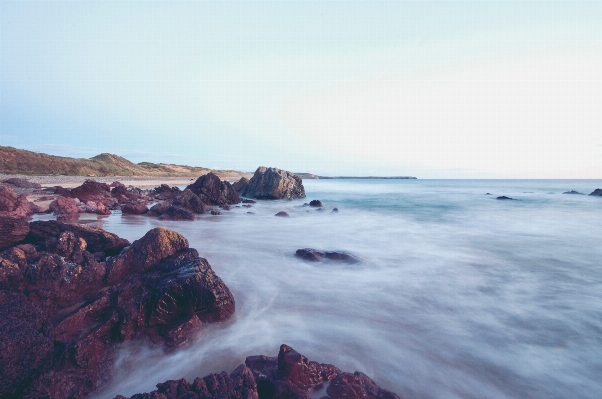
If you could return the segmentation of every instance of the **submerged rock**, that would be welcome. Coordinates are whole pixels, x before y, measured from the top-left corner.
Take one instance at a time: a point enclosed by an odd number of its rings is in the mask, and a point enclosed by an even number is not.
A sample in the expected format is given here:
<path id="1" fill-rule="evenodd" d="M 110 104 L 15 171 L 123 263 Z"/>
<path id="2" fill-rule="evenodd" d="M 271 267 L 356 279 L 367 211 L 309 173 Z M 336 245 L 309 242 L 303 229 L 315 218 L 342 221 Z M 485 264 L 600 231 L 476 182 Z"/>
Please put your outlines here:
<path id="1" fill-rule="evenodd" d="M 289 217 L 289 214 L 288 213 L 284 211 L 281 211 L 274 215 L 276 216 L 279 217 Z"/>
<path id="2" fill-rule="evenodd" d="M 134 339 L 144 339 L 169 346 L 180 346 L 207 323 L 226 320 L 234 313 L 234 299 L 228 288 L 214 272 L 206 260 L 199 257 L 197 251 L 188 247 L 188 241 L 178 233 L 160 228 L 154 229 L 128 247 L 129 242 L 103 230 L 52 222 L 33 222 L 25 243 L 0 252 L 0 348 L 0 397 L 61 399 L 66 398 L 81 399 L 108 384 L 115 359 L 115 351 L 120 343 Z"/>
<path id="3" fill-rule="evenodd" d="M 581 195 L 585 195 L 581 193 L 574 190 L 570 190 L 572 191 L 563 192 L 563 194 Z"/>
<path id="4" fill-rule="evenodd" d="M 495 199 L 500 200 L 513 200 L 515 199 L 505 196 L 499 196 Z"/>
<path id="5" fill-rule="evenodd" d="M 598 188 L 593 191 L 593 192 L 588 195 L 592 196 L 602 196 L 602 189 Z"/>
<path id="6" fill-rule="evenodd" d="M 260 199 L 292 199 L 305 197 L 305 192 L 301 178 L 290 172 L 275 168 L 259 167 L 252 178 L 238 191 L 241 196 Z"/>
<path id="7" fill-rule="evenodd" d="M 169 205 L 166 209 L 165 208 L 159 217 L 159 220 L 172 220 L 176 221 L 189 220 L 194 220 L 195 218 L 193 213 L 185 209 L 171 205 Z M 155 209 L 153 207 L 151 210 Z"/>
<path id="8" fill-rule="evenodd" d="M 347 373 L 330 364 L 323 364 L 311 361 L 289 346 L 282 344 L 277 357 L 261 355 L 247 357 L 244 365 L 238 366 L 230 376 L 225 372 L 218 374 L 211 374 L 203 378 L 196 378 L 191 384 L 184 379 L 167 381 L 156 385 L 158 390 L 145 394 L 136 394 L 130 399 L 215 399 L 311 399 L 313 393 L 323 388 L 324 384 L 328 384 L 327 393 L 331 399 L 401 399 L 397 394 L 381 388 L 365 374 L 359 372 Z M 128 399 L 120 395 L 114 399 Z"/>
<path id="9" fill-rule="evenodd" d="M 339 251 L 320 251 L 315 249 L 309 248 L 305 248 L 303 249 L 298 249 L 295 255 L 305 260 L 315 262 L 320 262 L 324 259 L 328 259 L 333 261 L 337 261 L 347 263 L 357 263 L 361 261 L 358 258 L 348 253 Z"/>
<path id="10" fill-rule="evenodd" d="M 317 200 L 312 200 L 311 202 L 310 200 L 309 206 L 312 207 L 322 207 L 322 205 L 321 201 Z"/>
<path id="11" fill-rule="evenodd" d="M 336 207 L 332 209 L 332 212 L 337 213 L 335 212 L 339 212 L 338 207 L 337 209 Z"/>

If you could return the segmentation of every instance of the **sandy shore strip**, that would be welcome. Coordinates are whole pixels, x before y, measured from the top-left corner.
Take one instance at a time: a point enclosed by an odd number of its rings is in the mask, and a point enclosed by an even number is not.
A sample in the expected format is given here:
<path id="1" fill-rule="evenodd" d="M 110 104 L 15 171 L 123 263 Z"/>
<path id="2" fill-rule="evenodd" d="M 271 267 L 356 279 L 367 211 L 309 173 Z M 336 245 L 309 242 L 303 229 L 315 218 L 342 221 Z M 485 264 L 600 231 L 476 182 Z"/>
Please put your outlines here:
<path id="1" fill-rule="evenodd" d="M 184 186 L 192 183 L 197 179 L 185 177 L 148 177 L 126 176 L 93 177 L 85 176 L 75 176 L 53 175 L 42 176 L 16 175 L 0 174 L 0 181 L 10 178 L 22 178 L 34 183 L 38 183 L 45 187 L 61 186 L 65 188 L 73 188 L 79 186 L 89 179 L 109 184 L 118 181 L 127 186 L 131 185 L 136 187 L 145 188 L 153 188 L 163 184 L 167 184 L 171 186 Z"/>

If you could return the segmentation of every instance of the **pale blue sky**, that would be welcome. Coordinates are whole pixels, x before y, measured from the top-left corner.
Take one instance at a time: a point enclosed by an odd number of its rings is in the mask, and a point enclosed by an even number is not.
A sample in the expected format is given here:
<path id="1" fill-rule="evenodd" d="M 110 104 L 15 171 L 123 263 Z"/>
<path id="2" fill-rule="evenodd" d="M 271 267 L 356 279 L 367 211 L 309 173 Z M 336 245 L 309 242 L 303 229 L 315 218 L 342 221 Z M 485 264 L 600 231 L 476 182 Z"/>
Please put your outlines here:
<path id="1" fill-rule="evenodd" d="M 136 161 L 166 162 L 251 171 L 260 165 L 321 174 L 414 175 L 420 177 L 515 177 L 602 178 L 602 2 L 68 2 L 0 2 L 0 144 L 63 156 L 89 157 L 107 151 Z"/>

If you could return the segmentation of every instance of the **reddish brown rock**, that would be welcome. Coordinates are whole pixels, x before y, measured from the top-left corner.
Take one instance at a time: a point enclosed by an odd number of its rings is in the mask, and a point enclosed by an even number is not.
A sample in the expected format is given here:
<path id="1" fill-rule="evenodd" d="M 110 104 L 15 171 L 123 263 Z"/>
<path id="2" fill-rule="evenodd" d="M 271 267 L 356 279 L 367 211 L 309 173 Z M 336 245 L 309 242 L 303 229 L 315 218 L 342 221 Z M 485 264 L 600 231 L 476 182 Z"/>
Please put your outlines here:
<path id="1" fill-rule="evenodd" d="M 189 211 L 185 209 L 170 205 L 165 209 L 159 218 L 159 220 L 171 220 L 176 221 L 191 220 L 195 220 L 194 214 Z"/>
<path id="2" fill-rule="evenodd" d="M 60 196 L 49 205 L 49 209 L 60 219 L 66 220 L 77 219 L 79 216 L 80 210 L 77 201 L 73 198 Z"/>
<path id="3" fill-rule="evenodd" d="M 230 183 L 226 181 L 221 181 L 218 176 L 213 173 L 209 173 L 198 178 L 196 182 L 186 187 L 198 196 L 205 205 L 231 205 L 241 202 L 239 195 L 232 187 Z"/>
<path id="4" fill-rule="evenodd" d="M 235 182 L 232 186 L 235 191 L 240 192 L 242 188 L 248 184 L 249 180 L 248 178 L 244 177 L 242 177 L 239 181 Z"/>
<path id="5" fill-rule="evenodd" d="M 221 398 L 244 399 L 309 399 L 316 396 L 317 391 L 325 387 L 330 399 L 401 399 L 398 395 L 379 387 L 376 383 L 363 373 L 344 373 L 335 366 L 311 361 L 287 345 L 281 345 L 278 357 L 258 356 L 246 357 L 245 366 L 241 365 L 230 376 L 224 372 L 220 374 L 211 374 L 203 378 L 196 378 L 192 384 L 183 379 L 177 381 L 173 380 L 157 385 L 157 390 L 150 393 L 133 395 L 130 399 L 208 399 Z M 114 399 L 127 399 L 122 396 L 118 396 Z"/>
<path id="6" fill-rule="evenodd" d="M 117 242 L 122 249 L 128 242 L 101 230 L 53 222 L 33 222 L 28 239 L 31 243 L 12 247 L 0 253 L 0 336 L 0 397 L 47 398 L 84 398 L 110 381 L 116 346 L 126 340 L 145 338 L 171 346 L 181 345 L 207 323 L 225 320 L 234 313 L 234 300 L 229 290 L 204 259 L 199 257 L 196 250 L 188 248 L 188 241 L 177 233 L 163 229 L 152 230 L 116 257 L 106 259 L 116 248 Z"/>
<path id="7" fill-rule="evenodd" d="M 0 216 L 0 249 L 8 247 L 13 245 L 18 242 L 22 241 L 27 235 L 29 231 L 29 224 L 25 219 L 6 216 Z"/>
<path id="8" fill-rule="evenodd" d="M 141 203 L 134 202 L 134 203 L 125 204 L 121 206 L 121 210 L 123 214 L 134 214 L 139 215 L 147 213 L 149 210 L 145 204 Z"/>
<path id="9" fill-rule="evenodd" d="M 41 208 L 27 200 L 27 194 L 22 194 L 17 196 L 14 190 L 8 185 L 0 184 L 0 216 L 6 216 L 18 218 L 27 218 L 36 212 L 40 212 Z"/>
<path id="10" fill-rule="evenodd" d="M 82 185 L 72 189 L 71 192 L 71 196 L 79 199 L 80 201 L 85 202 L 92 201 L 97 203 L 101 203 L 109 208 L 115 206 L 117 202 L 115 198 L 112 197 L 109 186 L 105 183 L 100 183 L 93 180 L 86 180 Z"/>
<path id="11" fill-rule="evenodd" d="M 173 197 L 177 194 L 181 192 L 181 191 L 177 186 L 171 187 L 166 184 L 161 184 L 161 185 L 157 187 L 152 191 L 151 196 L 157 199 L 158 200 L 165 200 Z"/>

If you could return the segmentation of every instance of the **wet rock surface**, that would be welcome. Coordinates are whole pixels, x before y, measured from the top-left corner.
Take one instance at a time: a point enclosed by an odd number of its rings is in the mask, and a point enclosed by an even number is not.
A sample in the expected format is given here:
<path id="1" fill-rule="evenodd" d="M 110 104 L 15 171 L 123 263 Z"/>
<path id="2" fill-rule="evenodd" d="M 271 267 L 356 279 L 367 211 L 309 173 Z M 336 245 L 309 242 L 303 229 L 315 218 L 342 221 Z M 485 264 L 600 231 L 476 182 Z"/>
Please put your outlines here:
<path id="1" fill-rule="evenodd" d="M 365 374 L 359 372 L 347 373 L 330 364 L 322 364 L 311 361 L 288 345 L 281 345 L 277 358 L 262 355 L 246 357 L 245 365 L 238 366 L 230 376 L 225 372 L 218 374 L 211 374 L 203 378 L 196 378 L 191 384 L 183 379 L 157 384 L 158 389 L 150 393 L 132 395 L 131 399 L 205 399 L 214 398 L 259 399 L 310 399 L 311 395 L 326 386 L 327 399 L 401 399 L 394 393 L 381 388 Z M 121 395 L 114 399 L 127 399 Z"/>
<path id="2" fill-rule="evenodd" d="M 234 313 L 234 300 L 228 288 L 195 249 L 189 248 L 187 240 L 178 233 L 160 228 L 153 229 L 133 244 L 101 229 L 50 221 L 30 223 L 29 232 L 23 243 L 0 252 L 0 343 L 0 398 L 84 398 L 110 381 L 116 345 L 127 340 L 144 339 L 169 346 L 179 346 L 186 342 L 192 334 L 207 323 L 226 320 Z"/>
<path id="3" fill-rule="evenodd" d="M 298 249 L 295 254 L 298 257 L 305 260 L 315 262 L 320 262 L 326 259 L 339 262 L 348 263 L 356 263 L 360 262 L 360 259 L 348 253 L 340 251 L 320 251 L 315 249 L 309 248 L 302 249 Z"/>
<path id="4" fill-rule="evenodd" d="M 305 192 L 301 178 L 290 172 L 275 168 L 258 167 L 252 178 L 238 190 L 239 195 L 246 197 L 260 199 L 292 199 L 305 197 Z"/>

